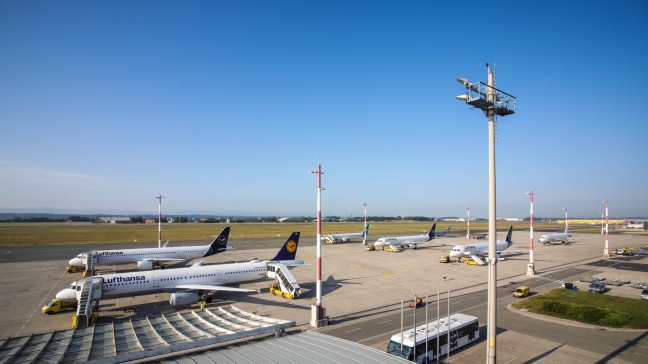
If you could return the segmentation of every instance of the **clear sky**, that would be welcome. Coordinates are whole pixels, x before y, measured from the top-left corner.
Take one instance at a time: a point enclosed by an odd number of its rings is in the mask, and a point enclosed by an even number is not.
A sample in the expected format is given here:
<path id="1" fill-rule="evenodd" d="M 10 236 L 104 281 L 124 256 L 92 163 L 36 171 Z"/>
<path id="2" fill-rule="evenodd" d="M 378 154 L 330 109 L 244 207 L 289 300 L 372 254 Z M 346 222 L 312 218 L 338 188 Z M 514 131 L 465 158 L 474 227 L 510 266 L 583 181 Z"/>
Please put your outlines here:
<path id="1" fill-rule="evenodd" d="M 164 214 L 201 213 L 217 214 L 316 215 L 316 176 L 306 173 L 323 163 L 322 211 L 324 215 L 361 216 L 366 201 L 369 215 L 465 216 L 467 206 L 475 218 L 488 216 L 488 122 L 482 112 L 454 99 L 465 91 L 455 77 L 487 82 L 486 62 L 497 65 L 497 87 L 517 97 L 517 114 L 499 119 L 497 153 L 497 214 L 501 217 L 527 217 L 530 199 L 524 193 L 534 188 L 536 216 L 561 216 L 567 206 L 571 217 L 597 217 L 608 197 L 611 217 L 648 216 L 648 129 L 648 1 L 188 1 L 4 1 L 0 1 L 0 205 L 2 211 L 111 211 L 157 213 L 156 194 L 164 195 Z"/>

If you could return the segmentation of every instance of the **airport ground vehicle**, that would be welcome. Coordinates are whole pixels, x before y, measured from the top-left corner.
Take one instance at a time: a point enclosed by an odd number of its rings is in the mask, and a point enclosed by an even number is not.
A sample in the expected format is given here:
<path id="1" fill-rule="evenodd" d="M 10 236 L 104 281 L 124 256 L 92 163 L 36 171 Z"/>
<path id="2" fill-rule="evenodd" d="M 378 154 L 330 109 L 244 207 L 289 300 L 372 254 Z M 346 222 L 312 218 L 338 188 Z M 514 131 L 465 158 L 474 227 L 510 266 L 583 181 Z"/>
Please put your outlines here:
<path id="1" fill-rule="evenodd" d="M 648 300 L 648 286 L 644 287 L 640 295 L 641 300 Z"/>
<path id="2" fill-rule="evenodd" d="M 637 249 L 629 247 L 625 246 L 627 247 L 620 248 L 615 251 L 615 254 L 620 255 L 635 255 Z"/>
<path id="3" fill-rule="evenodd" d="M 466 264 L 471 265 L 479 265 L 478 262 L 477 262 L 473 259 L 469 257 L 467 258 L 465 258 L 463 262 Z"/>
<path id="4" fill-rule="evenodd" d="M 77 306 L 77 302 L 71 302 L 61 301 L 55 298 L 47 305 L 42 308 L 42 312 L 49 315 L 56 313 L 65 311 L 76 310 Z"/>
<path id="5" fill-rule="evenodd" d="M 450 258 L 449 255 L 442 255 L 439 260 L 440 263 L 446 263 L 450 262 Z"/>
<path id="6" fill-rule="evenodd" d="M 461 314 L 454 314 L 449 317 L 445 317 L 393 335 L 387 347 L 387 353 L 394 355 L 419 363 L 427 362 L 448 353 L 448 350 L 453 351 L 478 340 L 479 338 L 479 323 L 477 317 Z"/>
<path id="7" fill-rule="evenodd" d="M 528 296 L 530 293 L 530 288 L 527 286 L 520 286 L 514 291 L 513 296 L 516 297 L 520 298 Z"/>
<path id="8" fill-rule="evenodd" d="M 606 283 L 602 281 L 595 281 L 590 284 L 588 288 L 588 291 L 594 293 L 602 293 L 606 292 L 607 288 L 606 287 Z"/>
<path id="9" fill-rule="evenodd" d="M 75 272 L 85 271 L 85 268 L 80 266 L 67 266 L 66 269 L 67 272 L 70 273 L 77 273 Z"/>

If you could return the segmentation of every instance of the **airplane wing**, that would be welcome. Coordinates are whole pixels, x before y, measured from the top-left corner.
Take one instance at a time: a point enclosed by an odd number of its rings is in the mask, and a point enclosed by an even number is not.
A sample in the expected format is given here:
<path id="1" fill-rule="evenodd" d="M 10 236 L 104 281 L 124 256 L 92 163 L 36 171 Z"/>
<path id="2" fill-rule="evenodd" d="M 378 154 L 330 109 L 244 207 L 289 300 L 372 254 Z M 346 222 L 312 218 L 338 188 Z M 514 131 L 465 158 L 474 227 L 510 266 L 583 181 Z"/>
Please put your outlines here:
<path id="1" fill-rule="evenodd" d="M 194 290 L 209 291 L 220 291 L 241 292 L 258 292 L 258 290 L 237 288 L 219 285 L 194 284 L 193 284 L 183 284 L 174 287 L 180 289 Z"/>

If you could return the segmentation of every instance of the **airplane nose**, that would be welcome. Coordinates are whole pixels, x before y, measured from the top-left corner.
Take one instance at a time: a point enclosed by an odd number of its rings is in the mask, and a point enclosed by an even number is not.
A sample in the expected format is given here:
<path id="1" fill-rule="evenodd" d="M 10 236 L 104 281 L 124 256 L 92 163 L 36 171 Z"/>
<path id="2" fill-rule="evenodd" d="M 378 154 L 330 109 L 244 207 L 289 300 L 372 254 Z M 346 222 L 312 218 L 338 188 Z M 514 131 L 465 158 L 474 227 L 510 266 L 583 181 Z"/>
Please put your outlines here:
<path id="1" fill-rule="evenodd" d="M 70 260 L 69 263 L 70 266 L 81 266 L 83 265 L 81 261 L 82 260 L 78 258 L 74 258 Z"/>
<path id="2" fill-rule="evenodd" d="M 63 289 L 56 294 L 56 298 L 62 301 L 66 301 L 68 302 L 72 301 L 76 301 L 76 293 L 74 290 L 70 289 Z"/>

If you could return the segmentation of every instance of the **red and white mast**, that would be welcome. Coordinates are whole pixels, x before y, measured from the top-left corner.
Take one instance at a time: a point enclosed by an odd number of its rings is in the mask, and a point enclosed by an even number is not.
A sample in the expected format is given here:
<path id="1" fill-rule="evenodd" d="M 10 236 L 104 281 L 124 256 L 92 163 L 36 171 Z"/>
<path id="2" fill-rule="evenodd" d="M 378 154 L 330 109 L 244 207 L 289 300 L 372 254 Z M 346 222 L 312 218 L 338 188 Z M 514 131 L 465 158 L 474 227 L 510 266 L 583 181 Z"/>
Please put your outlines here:
<path id="1" fill-rule="evenodd" d="M 603 201 L 605 204 L 605 240 L 604 257 L 609 257 L 609 248 L 608 244 L 609 240 L 608 241 L 609 235 L 608 237 L 609 229 L 609 217 L 608 202 L 608 198 Z"/>
<path id="2" fill-rule="evenodd" d="M 322 172 L 320 163 L 318 163 L 317 171 L 309 171 L 309 173 L 316 173 L 318 177 L 317 188 L 317 230 L 316 247 L 317 245 L 316 254 L 316 273 L 316 305 L 312 307 L 311 325 L 316 327 L 325 326 L 326 324 L 325 320 L 323 320 L 325 316 L 325 310 L 322 304 L 321 287 L 321 226 L 321 176 Z"/>
<path id="3" fill-rule="evenodd" d="M 165 197 L 160 194 L 161 195 L 156 196 L 155 198 L 159 200 L 158 207 L 158 248 L 162 247 L 161 246 L 162 235 L 161 224 L 161 209 L 162 199 L 165 198 Z"/>
<path id="4" fill-rule="evenodd" d="M 530 199 L 530 236 L 529 255 L 530 259 L 527 271 L 527 275 L 531 276 L 535 276 L 534 257 L 534 237 L 533 233 L 534 225 L 534 194 L 533 190 L 528 191 L 530 192 L 524 193 L 529 195 Z"/>

